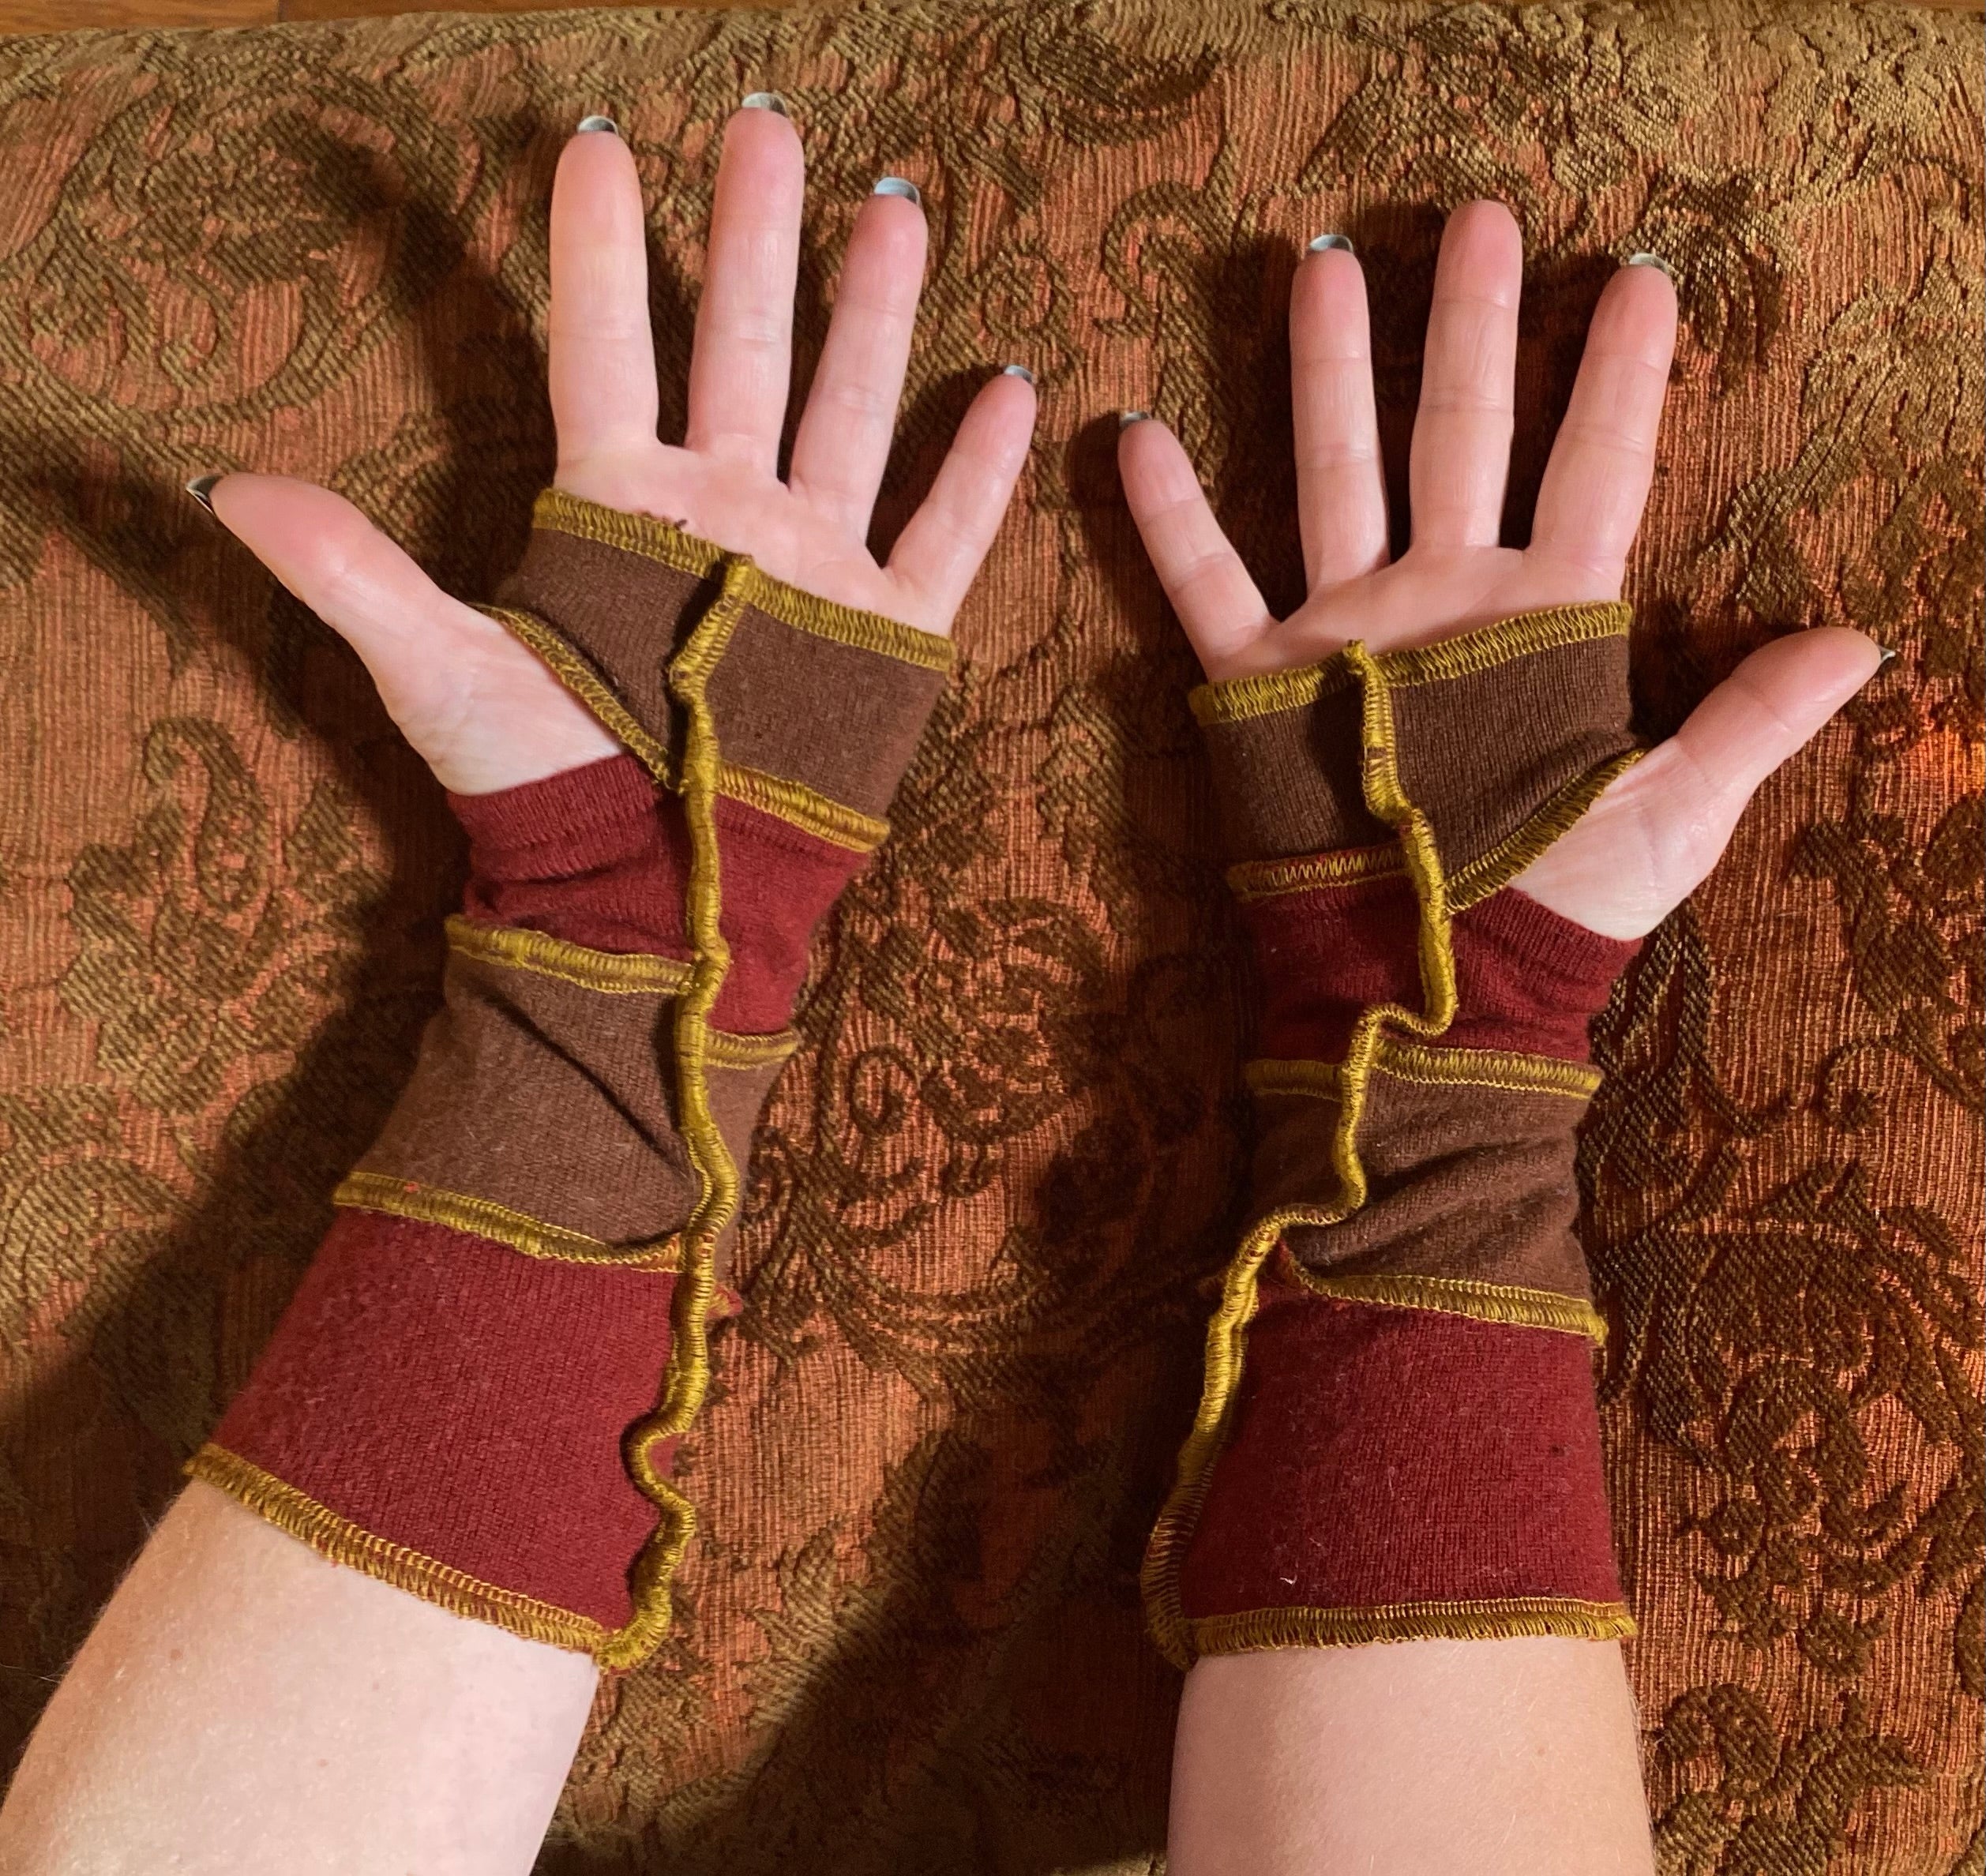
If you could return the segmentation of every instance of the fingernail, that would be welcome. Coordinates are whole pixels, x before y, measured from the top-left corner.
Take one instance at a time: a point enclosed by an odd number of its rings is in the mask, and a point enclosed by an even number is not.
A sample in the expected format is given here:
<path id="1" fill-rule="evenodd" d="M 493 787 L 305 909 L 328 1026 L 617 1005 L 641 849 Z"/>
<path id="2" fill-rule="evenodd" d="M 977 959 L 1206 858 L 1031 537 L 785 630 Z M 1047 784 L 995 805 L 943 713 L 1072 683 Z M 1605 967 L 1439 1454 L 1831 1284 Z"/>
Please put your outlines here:
<path id="1" fill-rule="evenodd" d="M 192 478 L 184 485 L 185 491 L 197 503 L 211 515 L 216 514 L 209 492 L 222 478 L 222 474 L 209 474 Z"/>
<path id="2" fill-rule="evenodd" d="M 1631 254 L 1624 264 L 1628 266 L 1651 266 L 1660 270 L 1674 283 L 1677 277 L 1674 270 L 1663 257 L 1654 253 L 1643 251 Z"/>
<path id="3" fill-rule="evenodd" d="M 1318 235 L 1308 244 L 1308 252 L 1320 253 L 1333 250 L 1341 250 L 1348 253 L 1354 253 L 1353 244 L 1347 237 L 1335 232 L 1327 232 Z"/>
<path id="4" fill-rule="evenodd" d="M 1139 422 L 1148 420 L 1150 414 L 1141 410 L 1125 409 L 1119 411 L 1118 420 L 1120 431 L 1126 430 Z"/>
<path id="5" fill-rule="evenodd" d="M 1021 378 L 1031 385 L 1036 383 L 1034 373 L 1026 366 L 1017 363 L 1009 363 L 1001 367 L 1001 374 Z"/>
<path id="6" fill-rule="evenodd" d="M 777 92 L 761 91 L 752 92 L 743 98 L 740 107 L 743 109 L 768 111 L 783 117 L 790 117 L 784 99 Z"/>
<path id="7" fill-rule="evenodd" d="M 618 136 L 618 126 L 612 118 L 605 115 L 594 114 L 582 118 L 577 126 L 577 133 L 604 133 Z"/>
<path id="8" fill-rule="evenodd" d="M 914 183 L 907 179 L 895 176 L 884 176 L 877 182 L 872 192 L 873 195 L 903 197 L 914 204 L 921 204 L 921 192 Z"/>
<path id="9" fill-rule="evenodd" d="M 1898 659 L 1900 654 L 1896 647 L 1884 647 L 1876 670 L 1879 672 Z"/>

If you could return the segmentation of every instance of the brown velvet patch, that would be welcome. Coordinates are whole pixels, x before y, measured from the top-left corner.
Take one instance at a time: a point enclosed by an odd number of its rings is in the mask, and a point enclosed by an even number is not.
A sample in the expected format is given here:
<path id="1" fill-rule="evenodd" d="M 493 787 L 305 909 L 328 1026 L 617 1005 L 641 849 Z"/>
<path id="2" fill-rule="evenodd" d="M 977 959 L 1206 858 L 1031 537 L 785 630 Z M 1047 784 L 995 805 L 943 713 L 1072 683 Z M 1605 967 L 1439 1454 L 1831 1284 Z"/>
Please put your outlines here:
<path id="1" fill-rule="evenodd" d="M 670 1342 L 670 1275 L 547 1262 L 441 1226 L 364 1212 L 343 1212 L 335 1221 L 250 1378 L 221 1421 L 215 1441 L 362 1529 L 487 1583 L 618 1626 L 630 1612 L 625 1571 L 654 1525 L 654 1510 L 622 1471 L 620 1435 L 654 1405 Z"/>
<path id="2" fill-rule="evenodd" d="M 1445 1315 L 1267 1292 L 1249 1336 L 1248 1363 L 1180 1583 L 1185 1612 L 1195 1619 L 1259 1608 L 1353 1608 L 1403 1603 L 1557 1596 L 1604 1604 L 1619 1601 L 1588 1345 L 1576 1336 Z"/>
<path id="3" fill-rule="evenodd" d="M 1578 1210 L 1572 1130 L 1584 1103 L 1560 1095 L 1506 1089 L 1412 1082 L 1377 1071 L 1367 1083 L 1357 1143 L 1369 1189 L 1364 1207 L 1330 1228 L 1293 1227 L 1285 1236 L 1298 1261 L 1320 1274 L 1411 1274 L 1522 1286 L 1590 1300 L 1585 1260 L 1571 1229 Z M 1287 1203 L 1329 1203 L 1338 1188 L 1329 1151 L 1339 1108 L 1335 1098 L 1267 1091 L 1256 1096 L 1260 1127 L 1252 1194 L 1258 1212 Z"/>

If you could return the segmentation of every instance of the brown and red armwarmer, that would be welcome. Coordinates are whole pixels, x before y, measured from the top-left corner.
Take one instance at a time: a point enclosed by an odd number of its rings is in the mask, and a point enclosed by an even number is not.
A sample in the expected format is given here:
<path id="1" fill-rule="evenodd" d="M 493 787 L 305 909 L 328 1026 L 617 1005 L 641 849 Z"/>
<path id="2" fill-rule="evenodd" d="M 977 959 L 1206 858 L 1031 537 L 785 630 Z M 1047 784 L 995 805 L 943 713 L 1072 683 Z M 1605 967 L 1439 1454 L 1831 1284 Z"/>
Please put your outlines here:
<path id="1" fill-rule="evenodd" d="M 1356 643 L 1316 667 L 1207 685 L 1196 692 L 1264 995 L 1259 1056 L 1246 1071 L 1258 1121 L 1248 1225 L 1209 1329 L 1202 1400 L 1144 1563 L 1147 1610 L 1161 1648 L 1181 1668 L 1202 1654 L 1421 1638 L 1632 1634 L 1613 1561 L 1591 1370 L 1602 1330 L 1575 1238 L 1575 1128 L 1599 1079 L 1589 1065 L 1586 1028 L 1635 949 L 1567 921 L 1510 885 L 1640 752 L 1628 727 L 1627 606 L 1602 603 L 1534 611 L 1436 644 L 1378 655 Z"/>
<path id="2" fill-rule="evenodd" d="M 498 794 L 450 799 L 471 839 L 471 873 L 463 914 L 449 921 L 444 1006 L 426 1033 L 413 1078 L 377 1142 L 335 1194 L 339 1214 L 250 1382 L 188 1468 L 323 1552 L 454 1611 L 625 1668 L 644 1658 L 667 1630 L 672 1576 L 696 1521 L 669 1469 L 708 1386 L 710 1323 L 735 1304 L 725 1279 L 755 1120 L 797 1037 L 787 1026 L 816 925 L 886 833 L 885 812 L 950 667 L 949 643 L 889 620 L 822 602 L 666 523 L 549 491 L 539 498 L 526 557 L 487 612 L 535 651 L 629 752 Z"/>

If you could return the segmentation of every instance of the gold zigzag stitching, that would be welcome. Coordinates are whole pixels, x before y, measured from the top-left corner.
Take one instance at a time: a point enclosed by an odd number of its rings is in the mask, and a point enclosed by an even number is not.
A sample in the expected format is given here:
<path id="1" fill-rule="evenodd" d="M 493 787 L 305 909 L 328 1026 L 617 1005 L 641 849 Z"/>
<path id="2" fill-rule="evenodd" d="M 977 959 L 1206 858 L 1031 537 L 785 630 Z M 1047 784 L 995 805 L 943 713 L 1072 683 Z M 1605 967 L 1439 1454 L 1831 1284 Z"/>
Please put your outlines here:
<path id="1" fill-rule="evenodd" d="M 1233 894 L 1244 903 L 1343 884 L 1403 875 L 1406 870 L 1405 857 L 1396 844 L 1352 849 L 1276 860 L 1239 862 L 1228 869 L 1226 878 Z"/>
<path id="2" fill-rule="evenodd" d="M 950 640 L 878 614 L 826 601 L 775 579 L 747 560 L 689 534 L 662 519 L 609 508 L 563 490 L 550 488 L 540 493 L 534 506 L 533 524 L 641 556 L 694 577 L 708 578 L 729 567 L 745 568 L 743 600 L 774 620 L 791 628 L 926 670 L 947 672 L 955 660 Z"/>
<path id="3" fill-rule="evenodd" d="M 658 1512 L 658 1522 L 630 1571 L 634 1611 L 629 1623 L 602 1643 L 595 1657 L 606 1667 L 630 1668 L 648 1657 L 666 1633 L 671 1617 L 673 1576 L 696 1527 L 696 1508 L 656 1465 L 656 1453 L 693 1424 L 710 1384 L 708 1318 L 713 1293 L 715 1241 L 738 1209 L 741 1176 L 712 1112 L 709 1096 L 710 1016 L 729 969 L 730 953 L 721 929 L 722 883 L 714 813 L 723 759 L 707 688 L 748 600 L 757 572 L 747 560 L 726 561 L 721 589 L 670 666 L 669 681 L 687 717 L 681 787 L 691 846 L 685 916 L 696 956 L 691 981 L 675 1007 L 679 1125 L 700 1191 L 684 1233 L 684 1272 L 672 1297 L 672 1337 L 657 1406 L 626 1431 L 622 1450 L 630 1477 Z"/>
<path id="4" fill-rule="evenodd" d="M 1431 644 L 1366 656 L 1394 686 L 1414 685 L 1472 674 L 1536 652 L 1627 634 L 1633 617 L 1631 606 L 1619 601 L 1569 605 L 1507 617 L 1483 628 Z M 1314 665 L 1264 675 L 1225 680 L 1196 687 L 1188 698 L 1196 721 L 1204 723 L 1237 722 L 1308 706 L 1348 686 L 1357 675 L 1347 648 Z"/>
<path id="5" fill-rule="evenodd" d="M 1610 784 L 1646 755 L 1646 750 L 1635 747 L 1605 760 L 1564 786 L 1500 843 L 1457 871 L 1451 882 L 1451 903 L 1458 911 L 1485 899 L 1507 884 L 1570 830 Z"/>
<path id="6" fill-rule="evenodd" d="M 229 1494 L 269 1522 L 334 1563 L 351 1567 L 462 1616 L 492 1624 L 524 1638 L 580 1652 L 594 1653 L 609 1632 L 595 1619 L 476 1578 L 427 1555 L 366 1531 L 299 1490 L 280 1480 L 231 1451 L 210 1441 L 186 1462 L 185 1473 Z"/>
<path id="7" fill-rule="evenodd" d="M 475 608 L 501 625 L 540 657 L 553 672 L 642 763 L 655 781 L 665 786 L 674 787 L 674 767 L 666 746 L 642 726 L 587 658 L 574 650 L 547 621 L 521 610 L 480 604 Z"/>
<path id="8" fill-rule="evenodd" d="M 681 1267 L 681 1234 L 625 1248 L 531 1217 L 491 1200 L 362 1169 L 348 1174 L 333 1191 L 333 1206 L 376 1212 L 441 1225 L 507 1245 L 526 1255 L 547 1261 L 673 1273 Z"/>
<path id="9" fill-rule="evenodd" d="M 1310 1271 L 1288 1254 L 1286 1244 L 1286 1266 L 1301 1286 L 1319 1296 L 1382 1306 L 1463 1316 L 1481 1321 L 1577 1335 L 1601 1347 L 1607 1339 L 1606 1320 L 1584 1299 L 1559 1292 L 1469 1279 L 1384 1272 L 1330 1274 Z"/>
<path id="10" fill-rule="evenodd" d="M 1209 1488 L 1245 1358 L 1248 1326 L 1257 1306 L 1261 1266 L 1291 1226 L 1330 1226 L 1361 1209 L 1368 1192 L 1356 1140 L 1371 1077 L 1395 1042 L 1387 1029 L 1427 1040 L 1451 1026 L 1459 1008 L 1451 930 L 1452 900 L 1430 824 L 1401 785 L 1387 660 L 1354 641 L 1325 666 L 1283 675 L 1294 681 L 1281 687 L 1253 679 L 1202 688 L 1192 705 L 1202 722 L 1260 714 L 1308 701 L 1336 685 L 1331 669 L 1342 660 L 1349 681 L 1361 683 L 1362 788 L 1368 810 L 1394 830 L 1421 909 L 1417 947 L 1424 1006 L 1420 1012 L 1383 1003 L 1361 1011 L 1341 1064 L 1308 1064 L 1317 1092 L 1335 1091 L 1339 1104 L 1331 1140 L 1339 1193 L 1331 1205 L 1278 1207 L 1248 1229 L 1223 1276 L 1221 1299 L 1208 1324 L 1202 1395 L 1176 1468 L 1175 1481 L 1150 1537 L 1139 1578 L 1149 1626 L 1162 1653 L 1182 1671 L 1192 1665 L 1210 1632 L 1184 1614 L 1178 1575 Z M 1447 663 L 1455 674 L 1549 645 L 1625 629 L 1626 608 L 1571 607 L 1507 621 L 1470 636 L 1480 643 L 1452 652 Z M 1430 1623 L 1439 1624 L 1444 1605 L 1427 1604 Z M 1410 665 L 1424 681 L 1431 660 Z"/>
<path id="11" fill-rule="evenodd" d="M 1263 1608 L 1194 1619 L 1190 1623 L 1194 1645 L 1199 1653 L 1227 1653 L 1293 1648 L 1353 1645 L 1432 1638 L 1492 1639 L 1527 1636 L 1553 1636 L 1595 1640 L 1631 1638 L 1637 1627 L 1624 1605 L 1569 1598 L 1527 1596 L 1336 1608 Z"/>
<path id="12" fill-rule="evenodd" d="M 523 927 L 479 925 L 460 915 L 451 915 L 444 925 L 449 949 L 477 960 L 553 977 L 586 989 L 614 995 L 674 995 L 688 982 L 691 967 L 687 962 L 659 955 L 605 952 Z"/>
<path id="13" fill-rule="evenodd" d="M 801 783 L 742 765 L 719 764 L 716 780 L 716 792 L 784 820 L 820 839 L 851 851 L 866 854 L 880 846 L 890 831 L 888 824 L 848 807 Z"/>
<path id="14" fill-rule="evenodd" d="M 604 994 L 677 995 L 689 981 L 692 966 L 686 962 L 652 954 L 606 953 L 524 928 L 483 926 L 454 914 L 445 921 L 450 948 L 484 962 L 539 974 Z M 786 1060 L 797 1050 L 801 1039 L 797 1030 L 790 1027 L 762 1034 L 710 1031 L 711 1066 L 734 1069 L 752 1069 Z"/>
<path id="15" fill-rule="evenodd" d="M 1588 1099 L 1596 1092 L 1603 1078 L 1588 1065 L 1549 1056 L 1505 1051 L 1440 1048 L 1383 1037 L 1375 1051 L 1371 1070 L 1395 1079 L 1433 1084 L 1477 1086 Z M 1257 1058 L 1245 1065 L 1245 1085 L 1256 1092 L 1293 1094 L 1336 1099 L 1342 1090 L 1338 1064 L 1301 1059 Z"/>

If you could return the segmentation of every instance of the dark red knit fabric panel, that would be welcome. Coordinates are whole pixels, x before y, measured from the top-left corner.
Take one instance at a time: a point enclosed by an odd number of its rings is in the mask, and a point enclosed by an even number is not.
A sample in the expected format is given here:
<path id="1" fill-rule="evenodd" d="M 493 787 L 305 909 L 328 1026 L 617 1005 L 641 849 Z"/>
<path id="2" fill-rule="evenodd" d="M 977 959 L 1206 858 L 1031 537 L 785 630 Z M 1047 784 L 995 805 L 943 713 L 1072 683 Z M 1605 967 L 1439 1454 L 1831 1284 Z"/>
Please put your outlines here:
<path id="1" fill-rule="evenodd" d="M 622 754 L 497 794 L 449 798 L 471 839 L 471 872 L 464 895 L 464 915 L 479 923 L 524 927 L 606 951 L 689 958 L 683 918 L 689 845 L 680 800 L 659 790 L 633 756 Z M 813 930 L 866 859 L 745 804 L 721 797 L 715 806 L 723 906 L 720 924 L 733 957 L 713 1017 L 717 1027 L 741 1034 L 769 1032 L 785 1025 L 805 977 Z"/>
<path id="2" fill-rule="evenodd" d="M 1327 1300 L 1268 1287 L 1252 1325 L 1231 1435 L 1216 1469 L 1181 1578 L 1184 1609 L 1194 1618 L 1261 1608 L 1350 1608 L 1405 1602 L 1555 1596 L 1605 1603 L 1619 1601 L 1588 1343 L 1575 1336 L 1429 1311 Z"/>
<path id="3" fill-rule="evenodd" d="M 1398 876 L 1273 897 L 1245 906 L 1265 997 L 1256 1053 L 1269 1059 L 1342 1060 L 1356 1018 L 1365 1007 L 1386 1000 L 1415 1011 L 1425 1007 L 1417 964 L 1417 906 L 1409 881 Z M 1438 1041 L 1444 1047 L 1505 1049 L 1584 1061 L 1588 1056 L 1587 1025 L 1639 947 L 1594 934 L 1513 888 L 1506 888 L 1456 915 L 1451 927 L 1460 1013 Z"/>
<path id="4" fill-rule="evenodd" d="M 672 1276 L 550 1262 L 440 1226 L 354 1210 L 340 1212 L 250 1381 L 220 1424 L 215 1441 L 365 1529 L 489 1583 L 618 1627 L 631 1614 L 627 1574 L 657 1515 L 622 1469 L 621 1435 L 655 1404 L 669 1346 Z"/>

